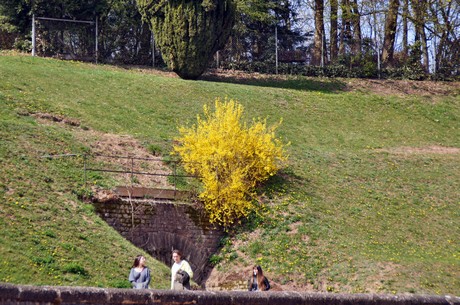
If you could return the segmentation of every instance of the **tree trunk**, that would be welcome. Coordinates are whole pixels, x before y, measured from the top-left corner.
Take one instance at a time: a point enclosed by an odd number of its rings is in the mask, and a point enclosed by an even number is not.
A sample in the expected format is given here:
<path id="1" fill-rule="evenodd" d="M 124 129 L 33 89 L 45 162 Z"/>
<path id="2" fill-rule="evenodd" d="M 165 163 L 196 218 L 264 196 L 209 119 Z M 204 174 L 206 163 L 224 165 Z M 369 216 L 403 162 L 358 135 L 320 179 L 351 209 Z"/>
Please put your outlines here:
<path id="1" fill-rule="evenodd" d="M 333 63 L 337 60 L 338 53 L 337 36 L 338 30 L 337 32 L 338 26 L 338 0 L 330 0 L 331 19 L 330 20 L 330 58 Z"/>
<path id="2" fill-rule="evenodd" d="M 422 60 L 422 64 L 426 72 L 428 72 L 429 64 L 428 52 L 427 39 L 425 31 L 425 17 L 427 10 L 427 4 L 426 0 L 412 0 L 412 5 L 414 13 L 414 20 L 416 36 L 415 40 L 420 41 L 421 45 Z"/>
<path id="3" fill-rule="evenodd" d="M 357 0 L 352 0 L 351 5 L 352 13 L 351 20 L 352 18 L 353 28 L 353 39 L 352 50 L 354 55 L 356 55 L 361 54 L 362 46 L 362 35 L 361 31 L 360 14 L 358 7 L 358 5 Z"/>
<path id="4" fill-rule="evenodd" d="M 314 43 L 314 47 L 312 61 L 313 65 L 319 65 L 325 62 L 326 56 L 325 40 L 324 21 L 323 17 L 324 11 L 324 4 L 323 0 L 315 0 L 315 26 Z"/>
<path id="5" fill-rule="evenodd" d="M 408 28 L 409 8 L 409 0 L 403 0 L 403 14 L 402 18 L 403 24 L 403 35 L 402 40 L 403 52 L 406 57 L 408 54 Z"/>
<path id="6" fill-rule="evenodd" d="M 394 45 L 396 33 L 397 20 L 399 5 L 399 0 L 390 0 L 389 7 L 385 22 L 384 37 L 383 47 L 382 54 L 382 61 L 384 66 L 388 66 L 392 64 L 393 60 L 394 50 Z"/>
<path id="7" fill-rule="evenodd" d="M 434 59 L 434 71 L 432 72 L 436 73 L 439 69 L 440 52 L 438 51 L 442 50 L 442 46 L 444 45 L 446 36 L 445 24 L 440 23 L 440 21 L 438 17 L 439 12 L 437 3 L 435 6 L 433 3 L 429 6 L 429 8 L 431 12 L 431 16 L 434 27 L 433 28 L 433 40 L 434 48 L 433 48 L 435 53 L 433 57 Z M 437 38 L 440 38 L 440 41 L 437 41 Z"/>
<path id="8" fill-rule="evenodd" d="M 346 48 L 347 44 L 349 44 L 352 37 L 351 32 L 351 9 L 349 0 L 342 0 L 340 4 L 340 5 L 342 12 L 342 27 L 340 35 L 339 54 L 343 56 L 346 52 Z"/>

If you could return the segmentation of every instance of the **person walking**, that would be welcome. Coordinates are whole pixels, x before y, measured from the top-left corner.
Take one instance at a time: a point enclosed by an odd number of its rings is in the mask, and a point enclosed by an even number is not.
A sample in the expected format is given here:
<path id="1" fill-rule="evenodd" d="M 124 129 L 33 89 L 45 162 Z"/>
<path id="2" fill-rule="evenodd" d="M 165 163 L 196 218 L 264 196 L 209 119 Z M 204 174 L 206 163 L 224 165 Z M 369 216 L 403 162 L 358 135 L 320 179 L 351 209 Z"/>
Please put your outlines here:
<path id="1" fill-rule="evenodd" d="M 252 275 L 248 281 L 248 290 L 251 291 L 266 291 L 270 289 L 270 285 L 268 280 L 264 275 L 261 266 L 257 265 L 253 267 L 253 270 Z"/>
<path id="2" fill-rule="evenodd" d="M 193 272 L 188 262 L 184 259 L 182 259 L 182 255 L 181 251 L 177 250 L 172 250 L 172 258 L 174 262 L 171 269 L 171 290 L 190 290 L 190 279 L 193 278 Z"/>
<path id="3" fill-rule="evenodd" d="M 133 288 L 138 289 L 148 289 L 150 281 L 151 281 L 150 270 L 145 264 L 146 260 L 144 256 L 140 255 L 138 255 L 135 259 L 129 275 L 129 281 L 132 285 Z"/>

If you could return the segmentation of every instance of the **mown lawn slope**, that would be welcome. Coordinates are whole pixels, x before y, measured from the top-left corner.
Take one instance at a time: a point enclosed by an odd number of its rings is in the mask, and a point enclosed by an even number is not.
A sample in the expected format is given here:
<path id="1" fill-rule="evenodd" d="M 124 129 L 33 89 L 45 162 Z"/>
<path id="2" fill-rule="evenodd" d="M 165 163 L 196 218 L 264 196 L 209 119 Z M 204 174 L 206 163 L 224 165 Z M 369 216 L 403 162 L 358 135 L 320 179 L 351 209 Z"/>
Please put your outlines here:
<path id="1" fill-rule="evenodd" d="M 91 148 L 81 137 L 86 132 L 130 136 L 146 147 L 161 146 L 167 154 L 167 142 L 176 136 L 178 124 L 193 123 L 203 104 L 212 104 L 216 97 L 236 99 L 245 106 L 245 118 L 268 117 L 269 124 L 284 119 L 277 133 L 284 141 L 291 142 L 289 165 L 260 192 L 267 208 L 241 227 L 237 227 L 223 243 L 222 251 L 213 257 L 216 267 L 211 280 L 223 285 L 226 279 L 243 280 L 253 264 L 261 264 L 269 278 L 281 289 L 340 292 L 400 292 L 453 294 L 460 295 L 459 223 L 460 155 L 460 101 L 458 84 L 445 85 L 452 89 L 437 95 L 376 93 L 365 88 L 349 89 L 354 80 L 329 80 L 286 77 L 242 80 L 209 77 L 199 81 L 187 81 L 162 74 L 23 56 L 2 55 L 0 59 L 0 227 L 0 281 L 25 284 L 124 287 L 132 258 L 141 251 L 129 244 L 98 217 L 91 205 L 79 200 L 84 184 L 81 158 L 46 159 L 41 155 L 91 152 Z M 148 257 L 154 275 L 153 288 L 168 288 L 168 268 Z M 103 187 L 111 185 L 107 176 L 95 174 L 89 177 L 90 183 Z M 76 124 L 46 124 L 37 118 L 50 115 Z"/>

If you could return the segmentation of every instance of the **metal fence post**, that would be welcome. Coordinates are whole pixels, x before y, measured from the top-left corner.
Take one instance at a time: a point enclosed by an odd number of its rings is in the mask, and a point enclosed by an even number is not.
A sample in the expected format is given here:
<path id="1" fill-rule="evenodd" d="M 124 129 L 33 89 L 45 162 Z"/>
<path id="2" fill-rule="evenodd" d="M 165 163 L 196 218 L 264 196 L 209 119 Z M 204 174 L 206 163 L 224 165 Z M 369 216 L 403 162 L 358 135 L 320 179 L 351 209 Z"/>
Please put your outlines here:
<path id="1" fill-rule="evenodd" d="M 35 56 L 36 54 L 36 37 L 35 20 L 35 14 L 33 14 L 32 19 L 32 56 Z"/>
<path id="2" fill-rule="evenodd" d="M 278 36 L 277 25 L 275 25 L 275 66 L 276 74 L 278 74 Z"/>
<path id="3" fill-rule="evenodd" d="M 95 62 L 97 65 L 98 61 L 98 19 L 96 14 L 95 21 Z"/>
<path id="4" fill-rule="evenodd" d="M 86 162 L 86 154 L 83 154 L 84 164 L 84 181 L 85 189 L 87 189 L 87 172 L 86 167 L 87 169 Z"/>
<path id="5" fill-rule="evenodd" d="M 174 191 L 176 191 L 177 187 L 176 188 L 177 180 L 176 182 L 177 176 L 177 162 L 174 162 Z"/>
<path id="6" fill-rule="evenodd" d="M 131 161 L 131 180 L 130 178 L 131 182 L 131 186 L 133 186 L 134 182 L 134 159 L 132 156 Z"/>
<path id="7" fill-rule="evenodd" d="M 151 35 L 152 51 L 152 67 L 155 67 L 155 39 L 154 34 L 152 29 L 151 31 Z"/>

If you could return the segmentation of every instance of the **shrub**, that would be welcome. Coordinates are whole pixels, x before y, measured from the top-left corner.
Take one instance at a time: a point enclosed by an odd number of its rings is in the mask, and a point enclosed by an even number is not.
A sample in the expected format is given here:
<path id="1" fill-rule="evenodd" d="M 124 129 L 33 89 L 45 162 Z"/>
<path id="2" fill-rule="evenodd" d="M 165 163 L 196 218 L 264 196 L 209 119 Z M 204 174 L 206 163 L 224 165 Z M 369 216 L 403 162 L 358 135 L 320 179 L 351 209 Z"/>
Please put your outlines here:
<path id="1" fill-rule="evenodd" d="M 32 262 L 38 265 L 43 266 L 49 266 L 55 263 L 55 259 L 51 256 L 48 256 L 50 255 L 42 257 L 34 256 L 31 258 Z"/>
<path id="2" fill-rule="evenodd" d="M 176 139 L 178 144 L 174 146 L 174 152 L 178 154 L 184 163 L 184 168 L 188 173 L 199 176 L 203 184 L 203 190 L 199 196 L 210 217 L 210 221 L 226 226 L 230 225 L 240 218 L 245 217 L 258 206 L 255 191 L 256 186 L 277 173 L 286 158 L 283 145 L 280 140 L 276 138 L 274 133 L 279 124 L 268 128 L 265 120 L 253 120 L 253 124 L 249 127 L 241 122 L 243 107 L 239 103 L 232 100 L 222 102 L 217 98 L 214 113 L 206 104 L 204 108 L 204 118 L 197 116 L 197 124 L 190 127 L 179 127 L 180 137 Z"/>
<path id="3" fill-rule="evenodd" d="M 162 150 L 163 150 L 161 146 L 157 144 L 149 144 L 147 148 L 147 149 L 149 152 L 151 154 L 155 156 L 161 156 L 162 154 Z"/>
<path id="4" fill-rule="evenodd" d="M 119 279 L 115 279 L 117 280 L 113 280 L 109 285 L 109 287 L 120 288 L 132 288 L 132 284 L 127 280 Z"/>
<path id="5" fill-rule="evenodd" d="M 76 263 L 69 263 L 63 267 L 63 271 L 67 273 L 77 274 L 79 275 L 86 276 L 89 274 L 87 270 L 83 267 Z"/>
<path id="6" fill-rule="evenodd" d="M 213 254 L 209 259 L 209 261 L 212 266 L 216 266 L 217 265 L 222 261 L 222 257 L 216 254 Z"/>

